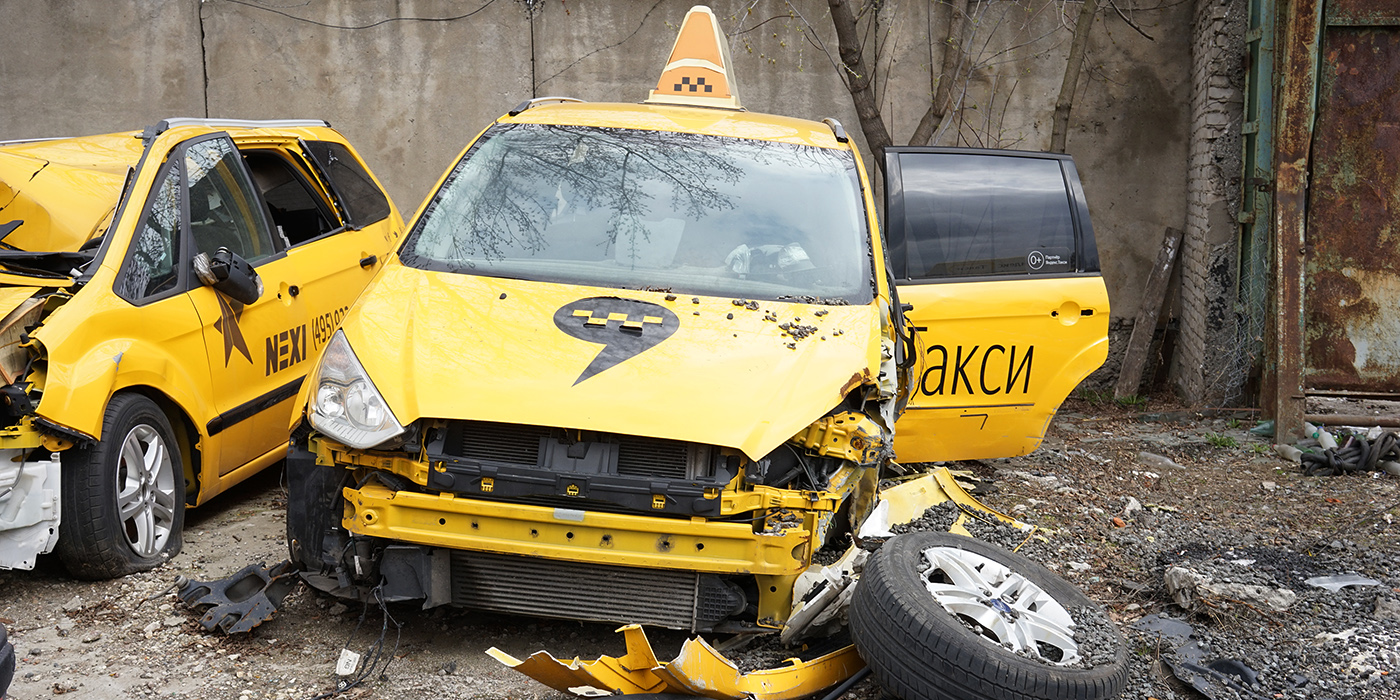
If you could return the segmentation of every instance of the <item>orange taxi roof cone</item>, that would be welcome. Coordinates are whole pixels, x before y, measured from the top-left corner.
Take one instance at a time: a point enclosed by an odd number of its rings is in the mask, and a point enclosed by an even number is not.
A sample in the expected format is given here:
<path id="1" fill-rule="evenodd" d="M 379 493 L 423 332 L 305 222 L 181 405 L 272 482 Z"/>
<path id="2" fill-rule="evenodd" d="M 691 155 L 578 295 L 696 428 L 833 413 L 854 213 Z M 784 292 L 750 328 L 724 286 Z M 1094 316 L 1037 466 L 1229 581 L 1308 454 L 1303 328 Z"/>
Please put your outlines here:
<path id="1" fill-rule="evenodd" d="M 742 109 L 733 77 L 729 48 L 716 17 L 708 6 L 695 6 L 690 9 L 685 17 L 666 65 L 655 88 L 650 92 L 646 103 L 657 103 Z"/>

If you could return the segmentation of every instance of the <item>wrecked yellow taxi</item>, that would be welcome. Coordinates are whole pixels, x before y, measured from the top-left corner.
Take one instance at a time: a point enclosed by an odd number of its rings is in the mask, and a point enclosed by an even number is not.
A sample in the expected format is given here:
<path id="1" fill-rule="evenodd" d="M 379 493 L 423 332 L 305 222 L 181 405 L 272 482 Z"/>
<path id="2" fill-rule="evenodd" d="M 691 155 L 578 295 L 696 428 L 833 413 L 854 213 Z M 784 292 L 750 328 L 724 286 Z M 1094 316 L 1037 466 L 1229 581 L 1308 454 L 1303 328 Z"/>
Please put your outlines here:
<path id="1" fill-rule="evenodd" d="M 880 234 L 871 182 L 858 149 L 841 124 L 754 113 L 742 108 L 724 38 L 712 13 L 697 7 L 688 15 L 657 86 L 641 104 L 591 104 L 567 98 L 541 98 L 518 105 L 474 138 L 417 213 L 402 243 L 333 336 L 306 386 L 287 464 L 289 547 L 306 580 L 321 590 L 359 599 L 412 600 L 511 613 L 734 633 L 782 630 L 794 610 L 794 586 L 823 544 L 842 543 L 875 507 L 877 484 L 893 462 L 1015 455 L 1034 450 L 1059 402 L 1105 358 L 1108 305 L 1077 174 L 1068 156 L 960 149 L 894 149 L 884 155 L 889 230 Z"/>
<path id="2" fill-rule="evenodd" d="M 84 578 L 112 577 L 151 568 L 180 551 L 183 513 L 284 457 L 294 397 L 336 327 L 402 234 L 402 220 L 373 176 L 341 135 L 318 120 L 265 121 L 169 119 L 141 131 L 87 137 L 0 142 L 0 451 L 0 568 L 32 568 L 38 556 L 55 550 L 71 574 Z"/>

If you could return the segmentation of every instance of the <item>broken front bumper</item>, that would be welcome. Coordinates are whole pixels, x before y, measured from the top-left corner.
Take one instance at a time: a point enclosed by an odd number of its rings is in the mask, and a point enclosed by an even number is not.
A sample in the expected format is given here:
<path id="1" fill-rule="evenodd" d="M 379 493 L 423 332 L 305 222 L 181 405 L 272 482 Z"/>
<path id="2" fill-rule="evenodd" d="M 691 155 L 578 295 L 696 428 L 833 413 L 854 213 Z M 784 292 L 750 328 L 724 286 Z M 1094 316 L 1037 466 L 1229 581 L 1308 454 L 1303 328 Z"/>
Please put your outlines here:
<path id="1" fill-rule="evenodd" d="M 745 617 L 761 626 L 778 628 L 791 606 L 792 581 L 808 566 L 811 531 L 798 520 L 789 527 L 755 531 L 753 524 L 652 517 L 535 506 L 393 490 L 377 484 L 342 490 L 346 505 L 342 526 L 352 534 L 394 542 L 381 557 L 380 570 L 393 594 L 426 598 L 429 605 L 449 602 L 460 606 L 561 618 L 643 623 L 681 629 L 710 630 L 726 619 L 742 615 L 755 597 L 757 612 Z M 401 589 L 392 579 L 422 581 Z"/>
<path id="2" fill-rule="evenodd" d="M 297 440 L 288 461 L 289 523 L 294 557 L 308 567 L 308 582 L 345 595 L 382 581 L 386 600 L 424 599 L 427 607 L 444 604 L 549 617 L 655 625 L 681 629 L 735 631 L 780 628 L 791 609 L 793 582 L 809 565 L 815 533 L 832 520 L 840 495 L 759 487 L 714 495 L 719 510 L 738 520 L 632 514 L 526 504 L 448 493 L 428 492 L 423 486 L 428 465 L 409 458 L 344 450 L 314 438 Z"/>

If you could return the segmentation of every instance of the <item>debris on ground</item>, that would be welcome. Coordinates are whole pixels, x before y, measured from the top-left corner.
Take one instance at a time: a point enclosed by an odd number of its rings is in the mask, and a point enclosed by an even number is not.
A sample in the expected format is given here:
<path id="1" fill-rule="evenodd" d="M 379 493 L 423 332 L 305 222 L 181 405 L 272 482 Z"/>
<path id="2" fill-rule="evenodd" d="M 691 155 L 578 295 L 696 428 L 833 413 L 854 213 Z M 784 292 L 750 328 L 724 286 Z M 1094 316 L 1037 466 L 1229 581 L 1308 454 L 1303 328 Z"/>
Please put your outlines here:
<path id="1" fill-rule="evenodd" d="M 268 568 L 261 564 L 251 565 L 224 579 L 205 582 L 192 580 L 181 576 L 176 581 L 177 595 L 181 601 L 200 617 L 199 624 L 210 632 L 217 629 L 227 634 L 246 633 L 270 619 L 287 596 L 299 584 L 296 567 L 289 561 L 284 561 Z"/>
<path id="2" fill-rule="evenodd" d="M 1168 646 L 1162 660 L 1175 676 L 1212 700 L 1232 700 L 1242 698 L 1263 700 L 1268 697 L 1256 691 L 1259 686 L 1259 673 L 1240 660 L 1216 657 L 1205 643 L 1196 637 L 1194 628 L 1189 624 L 1172 618 L 1149 614 L 1134 623 L 1133 628 L 1158 638 Z"/>
<path id="3" fill-rule="evenodd" d="M 1335 592 L 1343 588 L 1355 586 L 1378 586 L 1382 583 L 1376 580 L 1360 576 L 1353 573 L 1315 577 L 1304 580 L 1306 584 Z"/>
<path id="4" fill-rule="evenodd" d="M 791 658 L 786 666 L 746 672 L 700 637 L 691 638 L 684 643 L 675 659 L 665 662 L 659 661 L 640 625 L 628 625 L 617 630 L 624 634 L 627 653 L 620 657 L 603 656 L 589 662 L 578 658 L 563 663 L 545 651 L 538 651 L 522 661 L 494 647 L 486 652 L 504 665 L 559 691 L 582 697 L 597 697 L 618 694 L 669 694 L 696 695 L 723 700 L 793 700 L 813 695 L 849 679 L 866 666 L 851 645 L 809 660 Z"/>
<path id="5" fill-rule="evenodd" d="M 1280 612 L 1289 609 L 1297 599 L 1297 594 L 1288 588 L 1275 588 L 1259 583 L 1246 566 L 1240 566 L 1241 571 L 1232 578 L 1217 582 L 1212 576 L 1184 567 L 1172 567 L 1165 572 L 1164 581 L 1167 591 L 1182 609 L 1191 610 L 1204 606 L 1228 610 L 1232 604 L 1241 604 Z"/>
<path id="6" fill-rule="evenodd" d="M 1333 476 L 1354 472 L 1385 472 L 1400 476 L 1400 436 L 1384 430 L 1374 437 L 1368 437 L 1368 433 L 1343 433 L 1343 442 L 1339 445 L 1326 429 L 1318 429 L 1314 434 L 1322 451 L 1301 453 L 1300 458 L 1304 474 L 1311 476 Z"/>

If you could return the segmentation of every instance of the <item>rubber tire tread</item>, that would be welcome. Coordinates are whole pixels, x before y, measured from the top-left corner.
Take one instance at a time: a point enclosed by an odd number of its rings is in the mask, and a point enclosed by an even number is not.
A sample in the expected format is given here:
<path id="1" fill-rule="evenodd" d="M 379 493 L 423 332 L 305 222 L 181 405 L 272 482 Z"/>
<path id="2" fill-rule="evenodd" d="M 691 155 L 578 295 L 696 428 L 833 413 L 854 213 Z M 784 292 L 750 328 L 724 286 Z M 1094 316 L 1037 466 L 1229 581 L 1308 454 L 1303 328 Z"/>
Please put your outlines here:
<path id="1" fill-rule="evenodd" d="M 13 679 L 16 668 L 16 660 L 14 646 L 7 640 L 7 633 L 4 625 L 0 623 L 0 698 L 6 697 L 6 693 Z"/>
<path id="2" fill-rule="evenodd" d="M 867 560 L 849 610 L 851 634 L 857 650 L 885 691 L 902 700 L 1105 700 L 1119 695 L 1127 684 L 1127 646 L 1120 633 L 1114 630 L 1114 662 L 1091 669 L 1061 669 L 1018 656 L 976 634 L 941 607 L 923 585 L 916 571 L 922 550 L 937 546 L 957 547 L 998 561 L 1036 583 L 1066 608 L 1089 607 L 1103 610 L 1075 587 L 1028 558 L 976 539 L 948 533 L 911 533 L 892 538 Z"/>
<path id="3" fill-rule="evenodd" d="M 62 453 L 62 513 L 59 541 L 54 549 L 70 574 L 80 579 L 103 580 L 152 569 L 181 551 L 185 504 L 185 479 L 182 459 L 170 423 L 162 410 L 147 397 L 133 393 L 119 393 L 110 401 L 105 414 L 102 435 L 107 437 L 93 446 L 72 448 Z M 116 466 L 123 440 L 135 426 L 142 423 L 153 426 L 165 442 L 175 469 L 175 504 L 171 535 L 162 551 L 151 557 L 141 557 L 126 543 L 117 508 Z"/>

